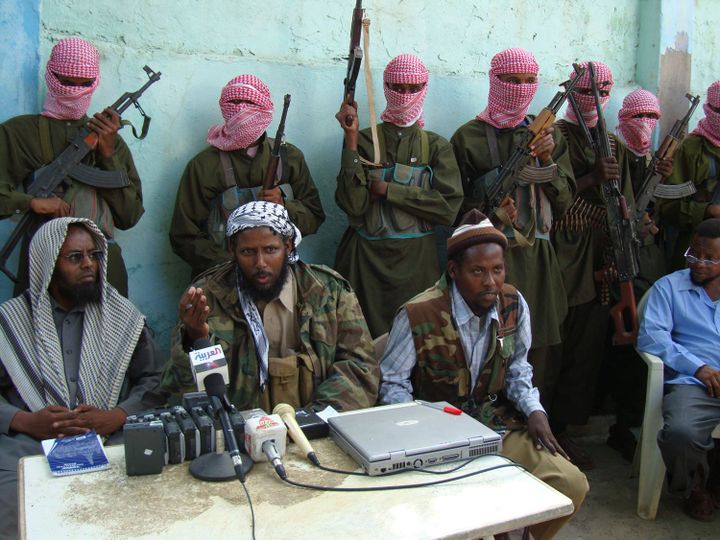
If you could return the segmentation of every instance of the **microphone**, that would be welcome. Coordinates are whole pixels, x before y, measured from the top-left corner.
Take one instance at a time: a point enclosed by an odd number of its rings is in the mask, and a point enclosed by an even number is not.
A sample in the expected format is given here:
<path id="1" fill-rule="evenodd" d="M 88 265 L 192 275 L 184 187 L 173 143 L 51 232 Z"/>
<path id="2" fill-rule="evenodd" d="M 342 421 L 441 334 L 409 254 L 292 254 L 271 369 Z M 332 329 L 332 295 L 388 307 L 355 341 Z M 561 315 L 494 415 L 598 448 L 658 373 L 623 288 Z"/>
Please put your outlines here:
<path id="1" fill-rule="evenodd" d="M 229 417 L 228 412 L 231 407 L 226 392 L 226 386 L 221 373 L 212 373 L 204 378 L 205 391 L 212 402 L 213 407 L 219 416 L 224 435 L 226 449 L 230 455 L 236 475 L 243 484 L 245 481 L 245 475 L 238 445 Z"/>
<path id="2" fill-rule="evenodd" d="M 291 405 L 284 403 L 278 403 L 273 410 L 273 414 L 278 414 L 286 424 L 290 436 L 295 443 L 312 463 L 317 466 L 321 466 L 313 448 L 297 422 L 294 409 Z"/>
<path id="3" fill-rule="evenodd" d="M 287 431 L 286 426 L 278 415 L 273 414 L 255 417 L 248 419 L 245 426 L 245 442 L 246 448 L 253 461 L 270 461 L 275 469 L 276 473 L 284 480 L 288 477 L 280 459 L 285 450 Z"/>
<path id="4" fill-rule="evenodd" d="M 228 364 L 221 346 L 212 344 L 208 339 L 201 338 L 194 341 L 192 349 L 189 354 L 191 369 L 199 391 L 203 390 L 203 382 L 206 377 L 213 373 L 220 373 L 225 385 L 229 384 Z"/>

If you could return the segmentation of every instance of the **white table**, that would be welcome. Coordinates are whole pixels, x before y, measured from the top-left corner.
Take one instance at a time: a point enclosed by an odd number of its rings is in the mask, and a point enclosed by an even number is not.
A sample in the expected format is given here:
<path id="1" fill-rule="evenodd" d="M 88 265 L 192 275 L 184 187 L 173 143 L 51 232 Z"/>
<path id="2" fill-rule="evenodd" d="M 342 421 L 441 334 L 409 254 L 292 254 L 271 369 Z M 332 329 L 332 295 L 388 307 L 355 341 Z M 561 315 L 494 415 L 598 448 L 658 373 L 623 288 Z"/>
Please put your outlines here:
<path id="1" fill-rule="evenodd" d="M 249 473 L 246 484 L 254 505 L 257 540 L 308 539 L 475 539 L 568 515 L 572 512 L 571 500 L 517 467 L 505 468 L 437 486 L 404 490 L 351 493 L 323 492 L 298 488 L 282 483 L 268 463 L 257 463 Z M 200 538 L 206 540 L 230 538 L 250 538 L 250 514 L 246 498 L 239 482 L 209 483 L 198 481 L 189 475 L 187 463 L 166 467 L 161 475 L 126 477 L 123 447 L 107 447 L 111 470 L 66 477 L 52 477 L 44 456 L 23 457 L 19 465 L 20 538 L 36 539 L 91 538 Z M 335 474 L 317 469 L 299 455 L 296 445 L 289 445 L 284 461 L 290 478 L 300 482 L 333 486 L 374 486 L 425 482 L 445 477 L 413 471 L 388 477 L 364 477 Z M 322 465 L 353 471 L 358 466 L 329 439 L 312 441 Z M 460 471 L 486 468 L 508 461 L 500 456 L 485 456 Z"/>

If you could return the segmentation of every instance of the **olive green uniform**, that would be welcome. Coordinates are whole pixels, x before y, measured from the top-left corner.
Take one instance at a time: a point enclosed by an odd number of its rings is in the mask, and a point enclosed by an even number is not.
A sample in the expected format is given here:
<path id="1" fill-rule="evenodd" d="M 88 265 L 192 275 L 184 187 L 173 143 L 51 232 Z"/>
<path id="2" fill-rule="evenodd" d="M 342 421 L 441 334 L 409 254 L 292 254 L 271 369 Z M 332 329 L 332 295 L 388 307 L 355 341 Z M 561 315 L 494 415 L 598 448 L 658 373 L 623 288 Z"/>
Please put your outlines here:
<path id="1" fill-rule="evenodd" d="M 127 274 L 119 246 L 114 241 L 114 228 L 126 230 L 134 226 L 144 213 L 141 182 L 129 149 L 121 137 L 117 134 L 113 156 L 106 159 L 96 152 L 89 152 L 81 162 L 107 171 L 126 170 L 130 181 L 128 186 L 120 188 L 95 188 L 69 178 L 56 190 L 56 194 L 71 205 L 71 215 L 93 219 L 108 239 L 108 282 L 126 297 L 128 293 Z M 77 120 L 60 120 L 32 115 L 23 115 L 11 119 L 0 125 L 0 219 L 29 212 L 32 196 L 22 191 L 22 185 L 34 171 L 49 163 L 68 146 L 78 132 L 89 120 L 87 116 Z M 27 239 L 21 249 L 19 276 L 20 281 L 15 288 L 16 294 L 27 288 Z M 43 144 L 43 132 L 50 135 Z M 48 128 L 46 133 L 42 128 L 41 121 Z"/>
<path id="2" fill-rule="evenodd" d="M 389 123 L 380 123 L 378 128 L 382 142 L 381 162 L 395 171 L 388 180 L 386 200 L 372 202 L 369 189 L 371 169 L 363 166 L 359 157 L 373 160 L 373 148 L 370 128 L 360 131 L 357 152 L 344 149 L 335 195 L 338 206 L 347 214 L 350 225 L 344 234 L 337 249 L 335 267 L 352 285 L 356 292 L 372 335 L 376 337 L 388 331 L 397 309 L 406 301 L 432 285 L 440 275 L 433 227 L 439 225 L 452 226 L 462 201 L 462 190 L 458 168 L 450 144 L 442 137 L 432 132 L 422 130 L 417 124 L 407 127 L 399 127 Z M 400 233 L 381 236 L 370 235 L 363 224 L 379 216 L 400 226 L 415 222 L 420 224 L 421 232 Z M 429 185 L 425 187 L 413 185 L 407 180 L 412 173 L 409 169 L 430 171 Z M 407 230 L 416 230 L 411 225 Z"/>
<path id="3" fill-rule="evenodd" d="M 230 202 L 223 196 L 228 190 L 225 173 L 220 156 L 221 151 L 211 146 L 199 153 L 187 164 L 179 185 L 169 235 L 173 251 L 190 265 L 193 277 L 215 265 L 230 260 L 230 255 L 223 243 L 226 217 L 239 205 L 254 199 L 248 190 L 261 186 L 270 162 L 272 148 L 270 139 L 263 135 L 256 156 L 250 157 L 244 148 L 226 153 L 232 168 L 229 174 L 234 179 L 240 195 Z M 325 218 L 319 195 L 302 153 L 296 146 L 286 144 L 287 158 L 281 161 L 280 181 L 292 187 L 292 198 L 283 200 L 290 218 L 304 236 L 315 233 Z M 212 214 L 219 211 L 213 226 Z"/>
<path id="4" fill-rule="evenodd" d="M 689 245 L 693 230 L 706 218 L 705 213 L 713 197 L 720 173 L 720 147 L 712 145 L 706 138 L 699 135 L 688 135 L 673 158 L 673 171 L 666 184 L 679 184 L 691 180 L 696 186 L 696 193 L 686 198 L 673 200 L 660 200 L 658 207 L 658 213 L 664 225 L 676 228 L 677 236 L 671 256 L 669 271 L 685 268 L 686 264 L 683 255 Z"/>
<path id="5" fill-rule="evenodd" d="M 604 354 L 609 318 L 608 313 L 609 307 L 601 304 L 593 273 L 605 267 L 612 258 L 606 227 L 607 219 L 600 187 L 595 186 L 576 195 L 571 208 L 555 225 L 552 239 L 561 269 L 567 295 L 569 309 L 563 325 L 563 356 L 561 370 L 554 395 L 548 397 L 546 407 L 556 429 L 562 430 L 565 424 L 585 424 L 591 412 L 599 368 Z M 596 155 L 588 145 L 580 127 L 561 119 L 555 126 L 566 139 L 575 180 L 594 171 Z M 621 172 L 620 189 L 625 197 L 630 211 L 634 211 L 633 189 L 629 171 L 628 149 L 612 135 L 615 142 L 615 155 Z"/>

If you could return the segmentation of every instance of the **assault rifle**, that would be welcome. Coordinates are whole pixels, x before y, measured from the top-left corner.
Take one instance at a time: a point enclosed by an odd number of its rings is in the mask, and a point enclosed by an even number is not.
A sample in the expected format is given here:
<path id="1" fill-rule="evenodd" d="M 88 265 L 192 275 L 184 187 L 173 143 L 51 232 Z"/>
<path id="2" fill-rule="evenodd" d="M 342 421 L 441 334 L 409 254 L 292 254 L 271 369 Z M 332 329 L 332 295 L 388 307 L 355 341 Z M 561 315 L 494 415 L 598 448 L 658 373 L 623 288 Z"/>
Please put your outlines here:
<path id="1" fill-rule="evenodd" d="M 99 188 L 119 188 L 128 186 L 130 182 L 126 171 L 106 171 L 80 163 L 97 145 L 98 135 L 85 126 L 77 134 L 67 147 L 50 163 L 33 172 L 25 183 L 25 192 L 35 198 L 51 198 L 55 189 L 69 177 L 91 186 Z M 131 124 L 134 137 L 142 140 L 148 132 L 151 118 L 145 114 L 138 100 L 149 87 L 160 79 L 161 73 L 155 72 L 147 66 L 142 67 L 150 79 L 136 92 L 126 92 L 109 107 L 120 115 L 131 105 L 135 105 L 143 118 L 143 123 L 140 136 Z M 0 251 L 0 270 L 13 281 L 17 283 L 17 278 L 7 267 L 7 261 L 20 240 L 27 234 L 33 231 L 41 217 L 28 210 L 22 217 Z"/>
<path id="2" fill-rule="evenodd" d="M 356 5 L 353 11 L 350 35 L 350 44 L 346 76 L 344 80 L 344 91 L 343 98 L 350 106 L 354 101 L 354 96 L 363 54 L 360 44 L 361 33 L 364 10 L 362 7 L 362 0 L 356 0 Z M 344 123 L 348 126 L 352 125 L 352 117 L 347 116 Z"/>
<path id="3" fill-rule="evenodd" d="M 606 207 L 608 228 L 614 256 L 615 269 L 620 291 L 620 299 L 609 311 L 614 324 L 613 344 L 617 345 L 634 343 L 638 330 L 638 319 L 633 287 L 633 279 L 638 275 L 638 242 L 636 238 L 631 214 L 621 190 L 620 178 L 601 183 L 601 193 Z M 612 157 L 612 150 L 603 112 L 593 64 L 589 62 L 588 67 L 592 91 L 598 117 L 596 128 L 597 138 L 597 159 Z M 579 122 L 583 115 L 577 115 Z"/>
<path id="4" fill-rule="evenodd" d="M 290 94 L 285 94 L 284 99 L 283 110 L 274 141 L 273 147 L 270 160 L 269 165 L 262 183 L 262 189 L 265 190 L 273 189 L 276 185 L 276 179 L 277 171 L 281 158 L 281 146 L 285 144 L 285 140 L 284 131 L 286 118 L 290 103 L 291 98 Z"/>
<path id="5" fill-rule="evenodd" d="M 686 98 L 690 101 L 691 105 L 686 114 L 680 119 L 676 121 L 658 149 L 653 156 L 636 198 L 635 226 L 638 227 L 641 222 L 642 216 L 646 213 L 651 200 L 655 197 L 666 199 L 677 199 L 692 195 L 696 191 L 693 181 L 688 181 L 678 185 L 668 185 L 662 184 L 663 177 L 656 170 L 659 160 L 671 158 L 679 147 L 685 136 L 689 121 L 700 101 L 700 97 L 686 94 Z"/>
<path id="6" fill-rule="evenodd" d="M 572 91 L 579 80 L 579 76 L 561 84 L 565 90 L 557 92 L 551 101 L 529 125 L 526 137 L 517 147 L 503 166 L 499 168 L 497 177 L 487 191 L 483 213 L 488 216 L 493 216 L 506 196 L 517 188 L 517 174 L 528 161 L 530 156 L 530 147 L 541 138 L 543 130 L 552 126 L 555 121 L 556 114 Z M 584 74 L 583 68 L 580 74 Z"/>

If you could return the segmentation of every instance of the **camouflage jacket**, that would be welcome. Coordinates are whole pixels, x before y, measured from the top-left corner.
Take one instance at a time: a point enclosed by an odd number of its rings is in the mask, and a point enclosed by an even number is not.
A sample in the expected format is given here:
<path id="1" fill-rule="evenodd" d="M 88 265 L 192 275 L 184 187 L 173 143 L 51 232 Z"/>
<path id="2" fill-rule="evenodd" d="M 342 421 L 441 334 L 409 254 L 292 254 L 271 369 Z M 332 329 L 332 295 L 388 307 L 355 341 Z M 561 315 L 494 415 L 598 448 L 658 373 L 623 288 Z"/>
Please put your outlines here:
<path id="1" fill-rule="evenodd" d="M 310 401 L 344 410 L 371 407 L 376 403 L 379 383 L 379 366 L 374 354 L 372 340 L 356 297 L 347 281 L 328 267 L 299 262 L 290 266 L 297 283 L 299 337 L 301 350 L 298 355 L 298 363 L 307 363 L 311 365 L 314 391 Z M 235 262 L 228 262 L 214 267 L 200 276 L 194 286 L 203 288 L 209 307 L 210 342 L 221 345 L 228 362 L 230 377 L 229 399 L 241 410 L 259 407 L 262 402 L 258 378 L 258 363 L 255 346 L 239 303 L 235 280 Z M 174 394 L 196 390 L 188 358 L 188 345 L 181 322 L 173 332 L 171 358 L 164 369 L 162 388 Z"/>
<path id="2" fill-rule="evenodd" d="M 524 426 L 524 418 L 503 395 L 507 365 L 514 352 L 518 312 L 518 293 L 513 286 L 505 283 L 498 298 L 498 314 L 500 321 L 493 321 L 486 360 L 478 376 L 475 387 L 471 389 L 471 377 L 458 332 L 453 323 L 451 301 L 446 277 L 444 275 L 434 286 L 410 301 L 405 306 L 412 333 L 417 359 L 412 376 L 412 383 L 415 397 L 429 401 L 447 401 L 459 407 L 485 424 L 496 430 L 516 429 Z"/>

